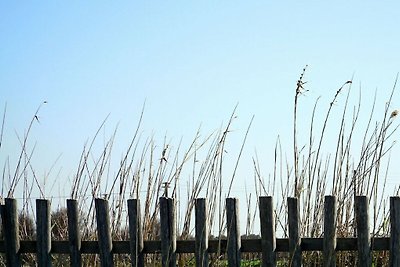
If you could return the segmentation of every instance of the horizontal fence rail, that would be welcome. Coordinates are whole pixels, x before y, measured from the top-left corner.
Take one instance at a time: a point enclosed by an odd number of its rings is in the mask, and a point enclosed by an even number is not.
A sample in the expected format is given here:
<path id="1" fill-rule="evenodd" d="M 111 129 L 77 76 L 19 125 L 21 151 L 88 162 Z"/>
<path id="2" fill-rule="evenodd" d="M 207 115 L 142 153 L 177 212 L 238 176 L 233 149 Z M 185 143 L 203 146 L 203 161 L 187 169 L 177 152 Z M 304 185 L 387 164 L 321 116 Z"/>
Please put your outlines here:
<path id="1" fill-rule="evenodd" d="M 342 251 L 357 251 L 357 258 L 359 266 L 372 266 L 372 251 L 388 251 L 390 266 L 400 266 L 400 197 L 390 197 L 390 237 L 371 237 L 369 230 L 368 199 L 364 196 L 355 196 L 355 217 L 357 237 L 340 238 L 336 236 L 337 207 L 336 196 L 326 196 L 324 206 L 324 235 L 320 238 L 308 238 L 299 236 L 299 206 L 297 198 L 288 198 L 288 214 L 289 238 L 275 238 L 275 221 L 272 197 L 259 197 L 261 237 L 249 239 L 240 237 L 238 199 L 232 198 L 226 199 L 227 239 L 208 239 L 207 210 L 207 204 L 205 199 L 195 199 L 195 238 L 191 240 L 177 240 L 175 199 L 160 197 L 160 221 L 161 233 L 160 240 L 143 240 L 141 225 L 140 201 L 136 199 L 128 200 L 129 231 L 130 239 L 126 241 L 112 240 L 108 203 L 106 199 L 95 199 L 95 204 L 98 241 L 88 241 L 82 240 L 78 225 L 79 219 L 76 200 L 67 200 L 68 230 L 68 240 L 60 241 L 51 240 L 50 209 L 50 201 L 41 199 L 36 202 L 37 221 L 36 222 L 37 240 L 33 241 L 19 240 L 17 203 L 15 199 L 6 198 L 0 210 L 4 239 L 0 241 L 0 253 L 4 253 L 8 266 L 21 266 L 21 254 L 28 253 L 36 253 L 39 266 L 52 266 L 51 254 L 69 254 L 71 266 L 82 266 L 82 254 L 100 254 L 100 266 L 114 266 L 113 254 L 130 254 L 131 266 L 145 266 L 144 254 L 160 254 L 162 266 L 177 266 L 177 254 L 184 253 L 195 253 L 196 266 L 209 266 L 209 253 L 226 253 L 228 266 L 240 266 L 242 253 L 261 253 L 262 266 L 277 266 L 277 252 L 289 252 L 290 266 L 302 266 L 302 252 L 313 251 L 318 251 L 322 253 L 324 266 L 336 266 L 336 253 Z"/>

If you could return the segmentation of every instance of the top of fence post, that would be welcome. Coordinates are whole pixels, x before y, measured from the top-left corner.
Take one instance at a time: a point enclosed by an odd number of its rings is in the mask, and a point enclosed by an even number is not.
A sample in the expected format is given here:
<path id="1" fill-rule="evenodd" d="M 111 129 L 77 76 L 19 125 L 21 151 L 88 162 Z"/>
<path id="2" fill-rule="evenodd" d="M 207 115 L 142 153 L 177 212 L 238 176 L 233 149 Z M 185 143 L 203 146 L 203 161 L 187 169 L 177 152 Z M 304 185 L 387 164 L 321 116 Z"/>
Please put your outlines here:
<path id="1" fill-rule="evenodd" d="M 400 266 L 400 197 L 390 197 L 390 226 L 391 224 L 390 233 L 390 266 L 392 267 L 396 266 Z"/>
<path id="2" fill-rule="evenodd" d="M 204 267 L 209 266 L 208 247 L 208 235 L 207 212 L 207 202 L 205 198 L 195 199 L 195 248 L 196 266 L 200 267 Z"/>
<path id="3" fill-rule="evenodd" d="M 144 266 L 144 256 L 143 251 L 144 243 L 143 245 L 142 226 L 141 222 L 140 203 L 140 199 L 129 199 L 128 204 L 129 227 L 130 241 L 131 263 L 133 267 L 140 266 Z"/>
<path id="4" fill-rule="evenodd" d="M 324 228 L 323 251 L 324 251 L 323 256 L 324 266 L 328 267 L 332 267 L 336 266 L 336 230 L 337 204 L 335 196 L 325 196 L 324 211 Z"/>
<path id="5" fill-rule="evenodd" d="M 355 196 L 355 214 L 357 226 L 357 234 L 358 256 L 358 266 L 371 266 L 372 262 L 371 251 L 371 245 L 370 234 L 369 229 L 368 200 L 366 196 Z"/>
<path id="6" fill-rule="evenodd" d="M 6 254 L 6 258 L 7 266 L 21 266 L 21 263 L 19 253 L 20 246 L 19 233 L 19 227 L 17 205 L 17 200 L 10 198 L 6 198 L 5 203 L 1 208 L 1 215 L 3 223 L 4 238 L 5 244 Z"/>
<path id="7" fill-rule="evenodd" d="M 227 198 L 226 201 L 227 226 L 227 242 L 228 264 L 229 267 L 233 267 L 240 266 L 241 258 L 241 254 L 240 250 L 241 248 L 241 244 L 239 224 L 239 203 L 238 199 L 234 198 Z"/>
<path id="8" fill-rule="evenodd" d="M 82 266 L 81 249 L 81 238 L 79 228 L 79 218 L 78 205 L 77 200 L 73 199 L 67 199 L 67 203 L 68 225 L 68 236 L 70 255 L 71 266 Z"/>
<path id="9" fill-rule="evenodd" d="M 51 251 L 51 229 L 50 206 L 50 201 L 45 199 L 37 199 L 36 202 L 37 229 L 37 257 L 39 266 L 52 266 L 50 251 Z"/>
<path id="10" fill-rule="evenodd" d="M 273 267 L 277 265 L 276 258 L 276 241 L 275 224 L 275 220 L 273 202 L 273 198 L 270 196 L 259 196 L 259 212 L 260 220 L 261 236 L 262 262 L 262 266 L 266 267 L 267 266 L 271 266 Z"/>
<path id="11" fill-rule="evenodd" d="M 300 223 L 299 212 L 299 206 L 297 198 L 290 197 L 287 199 L 288 203 L 288 213 L 289 235 L 289 246 L 290 262 L 290 266 L 294 267 L 301 266 L 302 262 L 301 253 L 301 243 L 299 227 Z"/>
<path id="12" fill-rule="evenodd" d="M 96 216 L 97 224 L 97 229 L 99 246 L 100 254 L 101 266 L 105 267 L 114 265 L 112 251 L 112 244 L 110 224 L 108 204 L 107 200 L 99 198 L 96 198 L 95 201 Z"/>
<path id="13" fill-rule="evenodd" d="M 175 210 L 175 204 L 174 199 L 165 197 L 160 197 L 159 202 L 160 200 L 160 213 L 161 235 L 161 244 L 162 262 L 162 266 L 167 266 L 169 267 L 176 266 L 176 233 Z"/>

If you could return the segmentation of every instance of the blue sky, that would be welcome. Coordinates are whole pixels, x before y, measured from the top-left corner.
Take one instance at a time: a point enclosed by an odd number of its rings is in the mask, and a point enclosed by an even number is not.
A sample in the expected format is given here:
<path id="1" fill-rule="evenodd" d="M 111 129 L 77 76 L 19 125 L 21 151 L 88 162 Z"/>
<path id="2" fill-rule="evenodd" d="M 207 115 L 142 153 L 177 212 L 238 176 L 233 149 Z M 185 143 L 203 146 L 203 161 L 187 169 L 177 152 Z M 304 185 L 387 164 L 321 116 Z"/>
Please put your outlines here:
<path id="1" fill-rule="evenodd" d="M 240 174 L 247 177 L 245 169 L 252 169 L 251 162 L 255 149 L 262 160 L 265 175 L 271 172 L 270 165 L 276 138 L 279 134 L 289 150 L 291 143 L 293 100 L 296 82 L 304 66 L 308 64 L 305 80 L 308 91 L 303 98 L 301 121 L 307 121 L 314 101 L 321 95 L 321 107 L 324 111 L 336 90 L 346 81 L 354 76 L 352 105 L 356 104 L 360 87 L 367 111 L 375 92 L 378 92 L 377 107 L 382 110 L 400 68 L 399 5 L 396 1 L 382 3 L 375 1 L 283 1 L 279 2 L 259 1 L 151 1 L 93 1 L 23 2 L 1 1 L 0 6 L 0 106 L 2 110 L 7 102 L 7 112 L 3 142 L 0 152 L 1 165 L 9 155 L 11 161 L 16 159 L 19 149 L 16 133 L 22 136 L 37 107 L 44 101 L 49 102 L 39 111 L 40 123 L 34 125 L 30 144 L 37 144 L 33 163 L 39 174 L 47 172 L 58 155 L 62 154 L 56 169 L 62 169 L 61 176 L 72 177 L 85 141 L 92 137 L 106 116 L 110 114 L 107 124 L 107 135 L 119 124 L 118 140 L 122 152 L 126 147 L 135 128 L 144 102 L 146 102 L 143 129 L 143 136 L 154 135 L 161 144 L 165 134 L 175 145 L 183 137 L 188 143 L 201 123 L 204 135 L 219 128 L 222 122 L 226 122 L 236 104 L 238 118 L 233 126 L 232 149 L 236 154 L 251 117 L 256 116 L 250 133 Z M 397 110 L 399 104 L 397 91 L 392 108 Z M 343 95 L 336 108 L 343 108 Z M 117 158 L 122 153 L 116 147 Z M 243 189 L 239 180 L 237 190 Z"/>

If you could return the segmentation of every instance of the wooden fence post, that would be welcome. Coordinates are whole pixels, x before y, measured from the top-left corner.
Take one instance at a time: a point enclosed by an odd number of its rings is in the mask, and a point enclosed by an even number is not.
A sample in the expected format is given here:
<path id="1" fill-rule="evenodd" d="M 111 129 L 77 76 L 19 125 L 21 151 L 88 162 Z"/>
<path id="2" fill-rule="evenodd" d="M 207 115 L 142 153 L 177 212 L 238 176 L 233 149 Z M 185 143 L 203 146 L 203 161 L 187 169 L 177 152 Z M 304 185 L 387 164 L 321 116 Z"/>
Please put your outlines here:
<path id="1" fill-rule="evenodd" d="M 357 235 L 358 257 L 358 266 L 363 267 L 372 265 L 371 248 L 371 243 L 369 229 L 368 200 L 366 196 L 355 196 L 355 206 L 357 230 Z"/>
<path id="2" fill-rule="evenodd" d="M 390 197 L 390 223 L 391 227 L 390 236 L 390 265 L 391 267 L 400 266 L 400 197 Z"/>
<path id="3" fill-rule="evenodd" d="M 70 262 L 71 266 L 77 267 L 82 265 L 81 250 L 81 237 L 79 227 L 79 219 L 78 204 L 76 200 L 72 199 L 67 199 L 67 204 L 68 226 L 68 234 L 69 244 L 70 258 Z"/>
<path id="4" fill-rule="evenodd" d="M 336 230 L 337 204 L 335 196 L 325 196 L 324 211 L 324 228 L 323 251 L 323 261 L 325 267 L 336 267 Z"/>
<path id="5" fill-rule="evenodd" d="M 209 267 L 208 244 L 208 238 L 207 207 L 207 202 L 205 198 L 200 198 L 195 200 L 195 247 L 196 267 Z"/>
<path id="6" fill-rule="evenodd" d="M 140 199 L 128 199 L 128 205 L 129 227 L 130 241 L 131 263 L 133 267 L 140 267 L 144 266 L 144 259 L 143 248 L 144 246 L 142 232 L 141 216 L 140 209 Z"/>
<path id="7" fill-rule="evenodd" d="M 289 243 L 290 267 L 299 267 L 302 265 L 301 250 L 301 241 L 299 233 L 299 226 L 300 222 L 299 213 L 299 208 L 298 199 L 290 197 L 287 199 L 288 203 L 288 213 L 289 239 Z"/>
<path id="8" fill-rule="evenodd" d="M 109 215 L 108 201 L 100 198 L 96 198 L 95 201 L 96 216 L 97 226 L 98 241 L 99 245 L 100 255 L 101 266 L 103 267 L 114 266 L 112 248 L 112 244 L 111 231 Z"/>
<path id="9" fill-rule="evenodd" d="M 274 267 L 277 265 L 276 258 L 276 242 L 275 223 L 275 219 L 273 203 L 273 198 L 270 196 L 259 196 L 259 214 L 260 218 L 261 238 L 262 260 L 262 266 L 265 267 L 269 266 Z"/>
<path id="10" fill-rule="evenodd" d="M 38 266 L 49 267 L 47 266 L 52 266 L 50 251 L 51 253 L 51 229 L 50 206 L 50 201 L 45 199 L 36 199 L 37 235 L 37 256 Z"/>
<path id="11" fill-rule="evenodd" d="M 5 198 L 5 205 L 2 205 L 1 215 L 3 223 L 3 229 L 5 245 L 6 255 L 6 260 L 7 266 L 18 267 L 16 266 L 21 266 L 19 251 L 20 247 L 19 232 L 19 227 L 17 205 L 17 200 L 10 198 Z"/>
<path id="12" fill-rule="evenodd" d="M 228 267 L 239 267 L 241 262 L 241 250 L 240 252 L 241 246 L 240 228 L 239 219 L 239 203 L 238 199 L 234 198 L 227 198 L 226 201 L 227 228 L 227 247 L 228 263 Z"/>
<path id="13" fill-rule="evenodd" d="M 175 210 L 175 204 L 174 199 L 166 197 L 160 197 L 159 202 L 160 200 L 160 213 L 161 235 L 161 243 L 162 265 L 164 267 L 171 267 L 176 266 L 176 233 Z"/>

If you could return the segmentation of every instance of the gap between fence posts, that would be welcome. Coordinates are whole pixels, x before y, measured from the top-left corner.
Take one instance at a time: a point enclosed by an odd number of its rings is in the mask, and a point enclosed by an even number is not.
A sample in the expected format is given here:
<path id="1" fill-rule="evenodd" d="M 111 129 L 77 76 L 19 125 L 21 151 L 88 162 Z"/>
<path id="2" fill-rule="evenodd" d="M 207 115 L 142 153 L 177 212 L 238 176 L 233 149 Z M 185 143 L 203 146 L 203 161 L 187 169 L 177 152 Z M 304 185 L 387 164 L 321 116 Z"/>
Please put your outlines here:
<path id="1" fill-rule="evenodd" d="M 357 228 L 357 235 L 358 257 L 358 266 L 363 267 L 372 265 L 370 231 L 369 233 L 369 229 L 368 200 L 366 196 L 355 196 L 355 213 Z"/>
<path id="2" fill-rule="evenodd" d="M 50 206 L 50 201 L 45 199 L 36 199 L 36 214 L 37 226 L 36 224 L 37 230 L 37 260 L 39 266 L 48 267 L 52 266 L 50 251 L 51 253 L 51 229 Z"/>
<path id="3" fill-rule="evenodd" d="M 241 242 L 239 225 L 239 203 L 238 199 L 234 198 L 227 198 L 226 201 L 227 228 L 227 249 L 228 263 L 228 267 L 239 267 L 241 262 Z"/>
<path id="4" fill-rule="evenodd" d="M 391 228 L 390 243 L 390 265 L 391 267 L 400 266 L 400 197 L 390 197 L 390 224 Z"/>
<path id="5" fill-rule="evenodd" d="M 108 201 L 100 198 L 96 198 L 95 201 L 96 216 L 97 224 L 98 243 L 99 245 L 101 266 L 104 267 L 114 266 L 112 250 L 112 244 L 111 231 L 109 215 Z"/>
<path id="6" fill-rule="evenodd" d="M 336 267 L 336 240 L 337 204 L 335 196 L 325 196 L 324 209 L 324 228 L 323 251 L 323 261 L 325 267 Z"/>
<path id="7" fill-rule="evenodd" d="M 161 243 L 162 265 L 164 267 L 176 267 L 176 233 L 175 210 L 175 203 L 174 199 L 166 197 L 160 197 L 159 201 L 160 203 L 160 213 L 161 235 Z"/>
<path id="8" fill-rule="evenodd" d="M 143 248 L 144 246 L 142 232 L 141 216 L 140 209 L 140 199 L 129 199 L 127 203 L 128 205 L 129 227 L 130 241 L 131 263 L 133 267 L 140 267 L 144 266 L 144 259 Z"/>
<path id="9" fill-rule="evenodd" d="M 270 196 L 259 196 L 259 212 L 260 220 L 261 238 L 262 260 L 262 267 L 274 267 L 277 265 L 276 258 L 276 242 L 275 223 L 275 219 L 273 202 L 273 198 Z"/>
<path id="10" fill-rule="evenodd" d="M 70 265 L 74 267 L 82 266 L 81 247 L 81 237 L 79 227 L 79 218 L 78 205 L 77 200 L 73 199 L 67 199 L 67 206 L 68 228 L 68 237 L 70 257 Z"/>
<path id="11" fill-rule="evenodd" d="M 289 259 L 290 263 L 289 266 L 294 267 L 299 267 L 302 265 L 302 261 L 301 241 L 299 231 L 300 222 L 299 213 L 299 206 L 297 198 L 290 197 L 287 199 L 288 207 L 288 216 L 289 238 Z"/>
<path id="12" fill-rule="evenodd" d="M 207 202 L 205 198 L 200 198 L 195 200 L 195 249 L 196 267 L 209 267 L 208 243 L 208 232 L 207 213 L 208 215 L 207 208 Z"/>
<path id="13" fill-rule="evenodd" d="M 17 267 L 21 266 L 21 261 L 19 253 L 20 246 L 19 233 L 19 227 L 17 205 L 17 200 L 10 198 L 5 198 L 5 204 L 1 206 L 1 214 L 3 225 L 6 255 L 6 260 L 7 266 Z"/>

